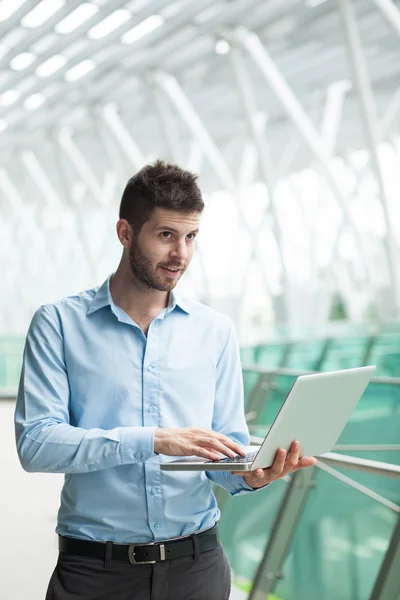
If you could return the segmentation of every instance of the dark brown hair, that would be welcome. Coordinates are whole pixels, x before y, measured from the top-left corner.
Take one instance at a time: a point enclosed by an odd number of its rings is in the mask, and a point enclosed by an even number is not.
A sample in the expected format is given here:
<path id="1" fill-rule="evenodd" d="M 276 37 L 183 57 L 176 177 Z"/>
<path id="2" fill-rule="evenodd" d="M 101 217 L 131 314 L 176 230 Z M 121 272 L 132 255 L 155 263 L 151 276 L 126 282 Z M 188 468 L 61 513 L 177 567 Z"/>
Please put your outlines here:
<path id="1" fill-rule="evenodd" d="M 185 170 L 174 164 L 167 163 L 158 159 L 155 163 L 146 165 L 128 181 L 122 196 L 119 212 L 119 218 L 127 220 L 136 234 L 139 233 L 144 223 L 150 219 L 153 211 L 158 207 L 171 210 L 185 212 L 189 214 L 195 212 L 202 212 L 204 205 L 200 190 L 197 184 L 197 175 Z"/>

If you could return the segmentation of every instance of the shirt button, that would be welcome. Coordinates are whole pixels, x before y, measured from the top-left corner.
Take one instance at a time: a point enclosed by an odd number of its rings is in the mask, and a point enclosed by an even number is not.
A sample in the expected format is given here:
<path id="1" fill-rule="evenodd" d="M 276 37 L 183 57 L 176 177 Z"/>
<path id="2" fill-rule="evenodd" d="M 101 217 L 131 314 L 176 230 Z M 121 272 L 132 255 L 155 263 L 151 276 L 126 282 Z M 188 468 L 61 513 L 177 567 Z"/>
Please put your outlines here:
<path id="1" fill-rule="evenodd" d="M 95 466 L 94 464 L 90 464 L 89 467 L 90 470 L 92 470 L 96 467 Z"/>
<path id="2" fill-rule="evenodd" d="M 154 365 L 148 365 L 147 369 L 148 371 L 152 371 L 154 367 L 152 366 Z"/>
<path id="3" fill-rule="evenodd" d="M 150 414 L 151 413 L 154 411 L 154 407 L 153 406 L 149 406 L 147 410 Z"/>
<path id="4" fill-rule="evenodd" d="M 160 528 L 160 524 L 159 523 L 155 523 L 154 527 L 155 529 L 159 529 Z"/>
<path id="5" fill-rule="evenodd" d="M 135 459 L 139 459 L 141 458 L 141 454 L 139 453 L 135 453 L 134 456 Z"/>
<path id="6" fill-rule="evenodd" d="M 155 495 L 157 492 L 158 491 L 157 488 L 151 488 L 151 494 Z"/>

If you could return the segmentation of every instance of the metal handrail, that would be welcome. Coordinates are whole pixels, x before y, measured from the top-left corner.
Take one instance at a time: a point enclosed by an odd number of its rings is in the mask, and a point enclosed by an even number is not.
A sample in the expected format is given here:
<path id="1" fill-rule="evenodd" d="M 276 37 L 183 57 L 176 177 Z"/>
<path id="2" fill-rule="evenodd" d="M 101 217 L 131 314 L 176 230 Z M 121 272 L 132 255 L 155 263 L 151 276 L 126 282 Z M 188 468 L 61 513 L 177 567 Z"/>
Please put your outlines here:
<path id="1" fill-rule="evenodd" d="M 272 375 L 284 375 L 296 377 L 316 373 L 320 371 L 294 369 L 279 367 L 275 368 L 271 368 L 249 363 L 242 363 L 242 371 L 249 372 L 255 372 L 261 374 Z M 400 377 L 391 377 L 377 376 L 371 378 L 370 383 L 390 384 L 396 386 L 400 386 Z M 0 389 L 0 400 L 14 400 L 17 395 L 17 389 L 10 388 Z"/>
<path id="2" fill-rule="evenodd" d="M 0 387 L 0 401 L 5 400 L 15 400 L 17 396 L 17 389 L 7 388 L 1 389 Z"/>
<path id="3" fill-rule="evenodd" d="M 355 457 L 335 453 L 326 453 L 315 458 L 329 465 L 333 465 L 371 473 L 379 475 L 384 475 L 396 478 L 400 478 L 400 466 L 388 463 Z M 265 439 L 257 436 L 250 436 L 251 444 L 260 446 Z"/>
<path id="4" fill-rule="evenodd" d="M 400 451 L 400 444 L 373 444 L 369 445 L 365 444 L 339 444 L 333 447 L 333 451 L 345 451 L 368 452 L 377 452 L 385 451 L 383 452 L 391 451 Z"/>
<path id="5" fill-rule="evenodd" d="M 360 492 L 379 503 L 395 512 L 400 514 L 400 506 L 371 489 L 338 471 L 327 464 L 323 461 L 320 460 L 317 464 L 319 468 L 335 478 Z"/>
<path id="6" fill-rule="evenodd" d="M 326 464 L 372 473 L 378 475 L 384 475 L 395 478 L 400 478 L 400 465 L 367 459 L 364 459 L 335 453 L 326 453 L 317 457 L 318 460 Z"/>
<path id="7" fill-rule="evenodd" d="M 338 452 L 346 452 L 350 451 L 355 452 L 396 452 L 400 451 L 400 444 L 338 444 L 333 447 L 331 451 Z M 254 428 L 258 432 L 267 434 L 271 426 L 262 426 L 254 424 L 248 424 L 248 428 L 251 432 Z M 259 439 L 263 439 L 258 436 L 253 436 L 251 433 L 250 438 Z"/>
<path id="8" fill-rule="evenodd" d="M 260 374 L 273 375 L 285 375 L 295 377 L 312 374 L 320 373 L 320 371 L 285 368 L 281 367 L 274 368 L 270 368 L 255 364 L 247 363 L 242 363 L 242 371 L 249 372 L 255 372 Z M 377 376 L 371 378 L 370 383 L 391 384 L 396 386 L 400 386 L 400 378 L 398 377 Z"/>

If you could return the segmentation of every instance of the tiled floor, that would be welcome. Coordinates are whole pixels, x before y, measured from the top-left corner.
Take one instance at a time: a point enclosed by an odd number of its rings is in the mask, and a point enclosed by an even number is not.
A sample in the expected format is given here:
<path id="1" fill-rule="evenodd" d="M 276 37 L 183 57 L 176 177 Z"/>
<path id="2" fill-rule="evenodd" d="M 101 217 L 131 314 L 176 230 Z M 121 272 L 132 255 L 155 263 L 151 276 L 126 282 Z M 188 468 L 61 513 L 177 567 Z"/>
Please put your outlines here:
<path id="1" fill-rule="evenodd" d="M 19 463 L 15 448 L 13 421 L 14 403 L 10 402 L 0 401 L 0 571 L 0 600 L 44 600 L 48 581 L 54 567 L 57 554 L 57 539 L 54 531 L 63 476 L 58 474 L 32 474 L 24 472 Z M 246 597 L 240 592 L 233 591 L 230 600 L 241 600 Z"/>

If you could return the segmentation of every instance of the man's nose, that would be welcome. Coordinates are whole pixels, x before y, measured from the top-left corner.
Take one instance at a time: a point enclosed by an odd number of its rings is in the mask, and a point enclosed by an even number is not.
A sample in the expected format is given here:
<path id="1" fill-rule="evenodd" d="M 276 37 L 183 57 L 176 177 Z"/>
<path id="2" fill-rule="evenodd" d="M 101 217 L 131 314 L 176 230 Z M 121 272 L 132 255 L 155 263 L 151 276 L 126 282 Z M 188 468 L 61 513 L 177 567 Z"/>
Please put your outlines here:
<path id="1" fill-rule="evenodd" d="M 188 253 L 187 249 L 186 240 L 183 240 L 176 243 L 171 251 L 170 255 L 183 261 L 187 258 Z"/>

